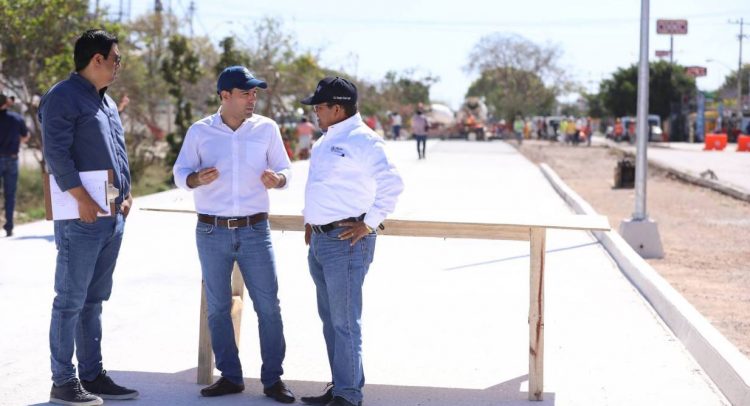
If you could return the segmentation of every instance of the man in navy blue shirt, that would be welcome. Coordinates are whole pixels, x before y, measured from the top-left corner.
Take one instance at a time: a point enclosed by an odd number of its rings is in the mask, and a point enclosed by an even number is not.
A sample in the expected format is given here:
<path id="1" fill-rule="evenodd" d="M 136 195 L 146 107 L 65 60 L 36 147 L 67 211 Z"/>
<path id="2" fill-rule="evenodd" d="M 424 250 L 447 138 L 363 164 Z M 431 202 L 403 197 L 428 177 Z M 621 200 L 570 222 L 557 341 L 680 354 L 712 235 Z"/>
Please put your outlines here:
<path id="1" fill-rule="evenodd" d="M 8 237 L 12 236 L 13 226 L 13 216 L 15 204 L 15 198 L 18 179 L 19 167 L 18 156 L 21 143 L 26 143 L 29 138 L 29 132 L 23 118 L 18 114 L 7 109 L 12 103 L 6 95 L 0 93 L 0 186 L 2 186 L 4 197 L 5 219 L 4 228 Z"/>
<path id="2" fill-rule="evenodd" d="M 42 124 L 43 151 L 50 172 L 62 191 L 70 193 L 78 202 L 79 219 L 54 221 L 55 239 L 58 252 L 55 277 L 55 289 L 49 338 L 51 354 L 52 386 L 49 402 L 70 405 L 101 405 L 104 399 L 131 399 L 138 396 L 138 392 L 115 384 L 103 368 L 101 349 L 102 327 L 101 320 L 102 302 L 109 298 L 113 282 L 112 277 L 122 240 L 125 221 L 131 207 L 130 176 L 123 129 L 115 102 L 106 93 L 107 87 L 116 79 L 121 59 L 117 38 L 102 30 L 88 30 L 76 42 L 74 52 L 76 72 L 52 87 L 41 99 L 39 116 Z M 110 216 L 98 217 L 105 212 L 83 188 L 79 171 L 112 170 L 119 194 L 115 201 L 116 213 Z M 78 363 L 78 373 L 71 360 L 75 350 Z"/>

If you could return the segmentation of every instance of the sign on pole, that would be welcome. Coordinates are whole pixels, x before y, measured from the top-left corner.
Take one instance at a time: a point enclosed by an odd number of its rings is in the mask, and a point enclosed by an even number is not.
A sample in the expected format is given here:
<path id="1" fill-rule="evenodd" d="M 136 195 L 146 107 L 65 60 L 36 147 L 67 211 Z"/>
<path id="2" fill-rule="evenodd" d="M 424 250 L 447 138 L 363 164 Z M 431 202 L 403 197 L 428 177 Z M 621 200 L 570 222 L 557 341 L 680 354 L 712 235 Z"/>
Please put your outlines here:
<path id="1" fill-rule="evenodd" d="M 659 58 L 662 58 L 667 57 L 671 55 L 671 51 L 667 50 L 656 50 L 655 52 L 655 56 Z"/>
<path id="2" fill-rule="evenodd" d="M 659 19 L 657 22 L 657 34 L 680 35 L 687 35 L 688 24 L 687 20 L 678 20 Z"/>
<path id="3" fill-rule="evenodd" d="M 689 76 L 696 77 L 703 77 L 707 75 L 707 69 L 706 67 L 696 66 L 687 66 L 689 67 L 685 67 L 685 74 Z"/>

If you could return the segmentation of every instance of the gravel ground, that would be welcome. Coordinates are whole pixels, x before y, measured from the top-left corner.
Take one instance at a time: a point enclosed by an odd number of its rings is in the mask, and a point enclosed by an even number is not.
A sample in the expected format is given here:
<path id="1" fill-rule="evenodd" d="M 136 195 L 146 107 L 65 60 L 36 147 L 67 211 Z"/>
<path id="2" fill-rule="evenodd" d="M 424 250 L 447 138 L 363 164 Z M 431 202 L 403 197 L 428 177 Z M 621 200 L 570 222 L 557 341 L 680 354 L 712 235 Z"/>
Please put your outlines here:
<path id="1" fill-rule="evenodd" d="M 657 221 L 666 257 L 647 261 L 717 328 L 746 355 L 750 355 L 750 204 L 712 191 L 677 180 L 667 174 L 650 169 L 647 190 L 647 214 Z M 525 141 L 519 150 L 531 161 L 549 164 L 566 183 L 586 200 L 601 214 L 607 215 L 613 228 L 618 228 L 622 219 L 630 217 L 634 209 L 635 189 L 613 189 L 614 169 L 619 156 L 616 152 L 604 147 L 575 147 L 541 141 Z"/>

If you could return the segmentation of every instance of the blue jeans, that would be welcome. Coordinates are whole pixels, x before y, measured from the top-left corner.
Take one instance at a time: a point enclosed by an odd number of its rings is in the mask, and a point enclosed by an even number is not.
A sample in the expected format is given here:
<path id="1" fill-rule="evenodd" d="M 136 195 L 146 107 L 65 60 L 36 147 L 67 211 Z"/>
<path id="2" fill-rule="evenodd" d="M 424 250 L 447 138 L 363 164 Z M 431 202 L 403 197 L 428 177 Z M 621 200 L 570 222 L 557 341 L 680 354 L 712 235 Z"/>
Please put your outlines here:
<path id="1" fill-rule="evenodd" d="M 323 330 L 332 377 L 334 395 L 343 397 L 357 405 L 363 398 L 362 391 L 365 381 L 362 360 L 362 342 L 361 325 L 362 303 L 362 288 L 369 266 L 373 260 L 376 238 L 375 232 L 370 234 L 351 246 L 349 240 L 339 240 L 338 235 L 346 229 L 338 228 L 326 233 L 312 233 L 308 256 L 309 269 L 316 287 L 318 312 L 323 324 Z"/>
<path id="2" fill-rule="evenodd" d="M 4 157 L 0 157 L 0 186 L 2 186 L 4 197 L 5 219 L 4 229 L 10 231 L 14 228 L 13 217 L 19 171 L 19 165 L 18 158 Z"/>
<path id="3" fill-rule="evenodd" d="M 91 224 L 84 223 L 79 220 L 59 220 L 54 222 L 55 241 L 58 251 L 55 278 L 55 296 L 53 304 L 49 337 L 50 341 L 52 380 L 58 386 L 76 377 L 76 368 L 71 364 L 74 348 L 78 364 L 78 376 L 84 380 L 94 380 L 102 370 L 102 359 L 101 350 L 102 328 L 101 322 L 102 302 L 109 299 L 112 287 L 112 277 L 121 244 L 125 222 L 122 214 L 118 213 L 113 217 L 104 217 Z"/>
<path id="4" fill-rule="evenodd" d="M 257 315 L 262 363 L 261 372 L 261 381 L 264 387 L 270 387 L 278 381 L 283 373 L 282 365 L 286 349 L 278 294 L 278 286 L 269 225 L 266 219 L 251 226 L 232 229 L 224 228 L 200 222 L 196 225 L 196 238 L 208 308 L 208 322 L 216 365 L 226 379 L 238 384 L 243 383 L 243 375 L 230 312 L 232 303 L 231 278 L 234 263 L 237 262 Z"/>
<path id="5" fill-rule="evenodd" d="M 392 131 L 393 139 L 395 140 L 399 139 L 401 127 L 400 125 L 393 125 L 392 127 Z"/>

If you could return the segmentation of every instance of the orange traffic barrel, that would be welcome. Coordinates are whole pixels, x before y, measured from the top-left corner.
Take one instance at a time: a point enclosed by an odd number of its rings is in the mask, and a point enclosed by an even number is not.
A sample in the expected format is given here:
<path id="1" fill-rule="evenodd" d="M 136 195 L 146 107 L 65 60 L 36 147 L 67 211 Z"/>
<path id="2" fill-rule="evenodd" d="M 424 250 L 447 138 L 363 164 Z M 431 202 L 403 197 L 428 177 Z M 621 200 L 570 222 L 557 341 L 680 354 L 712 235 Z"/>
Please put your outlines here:
<path id="1" fill-rule="evenodd" d="M 750 152 L 750 135 L 748 135 L 740 134 L 737 139 L 737 151 L 741 151 Z"/>
<path id="2" fill-rule="evenodd" d="M 726 147 L 727 143 L 727 134 L 723 134 L 709 133 L 711 134 L 706 134 L 705 139 L 705 143 L 704 150 L 722 150 Z"/>

